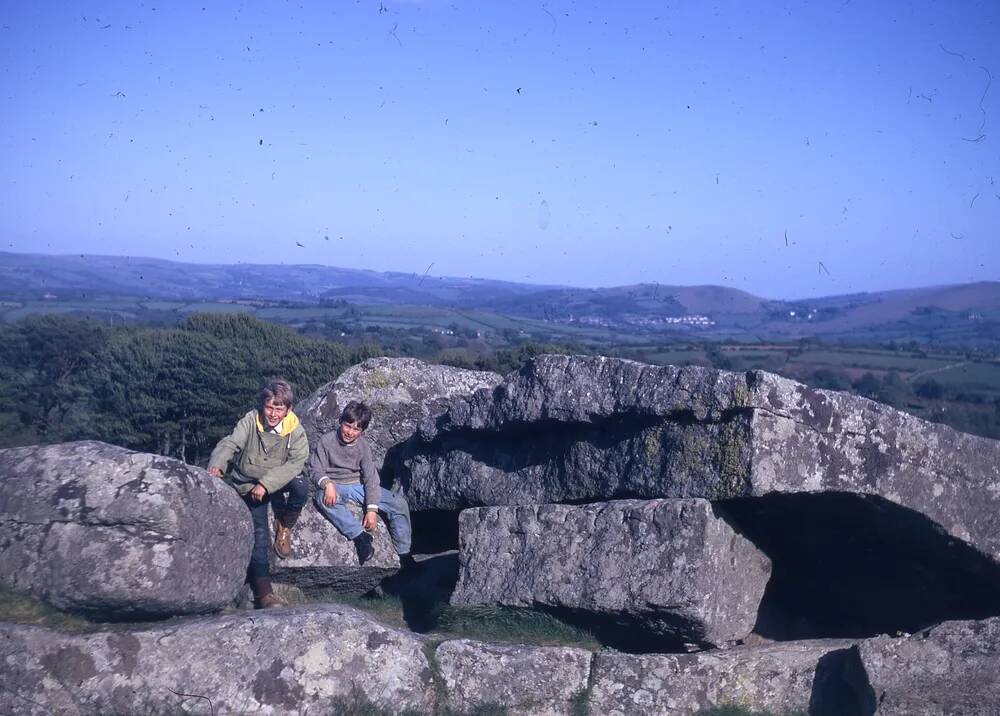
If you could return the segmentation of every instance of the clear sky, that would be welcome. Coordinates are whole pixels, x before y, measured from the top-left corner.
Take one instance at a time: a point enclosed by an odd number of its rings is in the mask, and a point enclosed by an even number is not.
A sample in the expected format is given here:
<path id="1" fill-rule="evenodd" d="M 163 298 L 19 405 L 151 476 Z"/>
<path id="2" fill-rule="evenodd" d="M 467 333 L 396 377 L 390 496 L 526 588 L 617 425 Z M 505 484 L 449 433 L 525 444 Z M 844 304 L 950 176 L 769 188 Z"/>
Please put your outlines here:
<path id="1" fill-rule="evenodd" d="M 1000 278 L 1000 1 L 626 2 L 411 0 L 295 2 L 94 2 L 3 2 L 0 8 L 0 249 L 23 252 L 123 254 L 200 262 L 302 263 L 582 286 L 607 286 L 644 282 L 728 285 L 768 297 L 789 298 Z"/>

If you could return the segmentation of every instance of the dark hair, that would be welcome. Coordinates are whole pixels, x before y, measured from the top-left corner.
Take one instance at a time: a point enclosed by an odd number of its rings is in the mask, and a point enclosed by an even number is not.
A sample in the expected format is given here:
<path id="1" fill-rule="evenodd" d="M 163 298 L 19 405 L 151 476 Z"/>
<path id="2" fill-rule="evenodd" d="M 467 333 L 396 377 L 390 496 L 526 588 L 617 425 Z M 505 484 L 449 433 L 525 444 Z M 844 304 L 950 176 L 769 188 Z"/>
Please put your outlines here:
<path id="1" fill-rule="evenodd" d="M 267 382 L 260 393 L 259 403 L 261 410 L 270 399 L 277 404 L 286 406 L 290 408 L 294 405 L 295 399 L 294 392 L 290 384 L 286 381 L 282 379 L 272 379 Z"/>
<path id="2" fill-rule="evenodd" d="M 372 417 L 372 411 L 365 403 L 358 401 L 350 401 L 344 408 L 340 417 L 340 422 L 355 423 L 362 430 L 366 429 Z"/>

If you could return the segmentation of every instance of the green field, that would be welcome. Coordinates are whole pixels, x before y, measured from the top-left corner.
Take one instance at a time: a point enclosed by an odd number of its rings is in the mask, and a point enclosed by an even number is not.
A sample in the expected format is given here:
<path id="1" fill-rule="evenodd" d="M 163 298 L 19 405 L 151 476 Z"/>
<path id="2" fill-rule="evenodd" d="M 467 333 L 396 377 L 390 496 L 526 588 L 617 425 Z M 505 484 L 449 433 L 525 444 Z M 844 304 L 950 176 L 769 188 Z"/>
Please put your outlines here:
<path id="1" fill-rule="evenodd" d="M 919 371 L 941 368 L 955 362 L 955 359 L 922 357 L 897 351 L 876 352 L 865 350 L 827 350 L 806 351 L 793 359 L 795 362 L 831 366 L 858 368 L 867 368 L 876 370 Z"/>
<path id="2" fill-rule="evenodd" d="M 257 314 L 259 310 L 254 307 L 242 304 L 219 303 L 213 302 L 199 302 L 186 304 L 174 310 L 179 314 L 183 315 L 195 313 L 219 313 L 223 314 L 240 313 L 246 313 Z"/>
<path id="3" fill-rule="evenodd" d="M 935 373 L 931 377 L 939 383 L 953 387 L 961 387 L 967 389 L 977 389 L 1000 392 L 1000 364 L 993 362 L 985 362 L 983 363 L 971 363 L 960 365 Z"/>

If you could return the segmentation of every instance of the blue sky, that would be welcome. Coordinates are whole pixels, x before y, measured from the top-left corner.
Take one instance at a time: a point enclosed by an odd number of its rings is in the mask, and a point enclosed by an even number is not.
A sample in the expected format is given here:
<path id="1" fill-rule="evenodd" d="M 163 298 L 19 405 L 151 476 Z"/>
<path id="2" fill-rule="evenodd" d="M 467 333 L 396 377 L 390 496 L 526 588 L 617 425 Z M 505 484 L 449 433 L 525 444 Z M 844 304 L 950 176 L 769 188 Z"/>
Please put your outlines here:
<path id="1" fill-rule="evenodd" d="M 703 2 L 665 3 L 398 1 L 271 3 L 190 3 L 4 3 L 0 11 L 0 249 L 24 252 L 122 254 L 211 263 L 311 263 L 384 270 L 588 286 L 643 283 L 728 285 L 768 297 L 787 298 L 996 279 L 1000 212 L 1000 2 Z"/>

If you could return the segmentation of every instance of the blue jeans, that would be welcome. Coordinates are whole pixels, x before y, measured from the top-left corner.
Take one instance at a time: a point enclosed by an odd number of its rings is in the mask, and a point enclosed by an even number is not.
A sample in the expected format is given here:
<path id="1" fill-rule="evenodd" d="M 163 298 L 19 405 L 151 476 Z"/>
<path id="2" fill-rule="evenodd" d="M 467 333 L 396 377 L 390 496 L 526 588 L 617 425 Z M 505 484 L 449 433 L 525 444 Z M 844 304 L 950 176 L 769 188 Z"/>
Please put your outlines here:
<path id="1" fill-rule="evenodd" d="M 314 501 L 321 514 L 329 521 L 348 539 L 354 539 L 363 532 L 362 524 L 348 507 L 346 503 L 353 503 L 365 509 L 364 488 L 362 484 L 335 484 L 338 497 L 337 503 L 330 508 L 323 503 L 325 484 L 316 490 Z M 382 487 L 378 509 L 386 518 L 390 536 L 397 554 L 409 554 L 411 547 L 411 524 L 408 504 L 403 495 Z"/>

